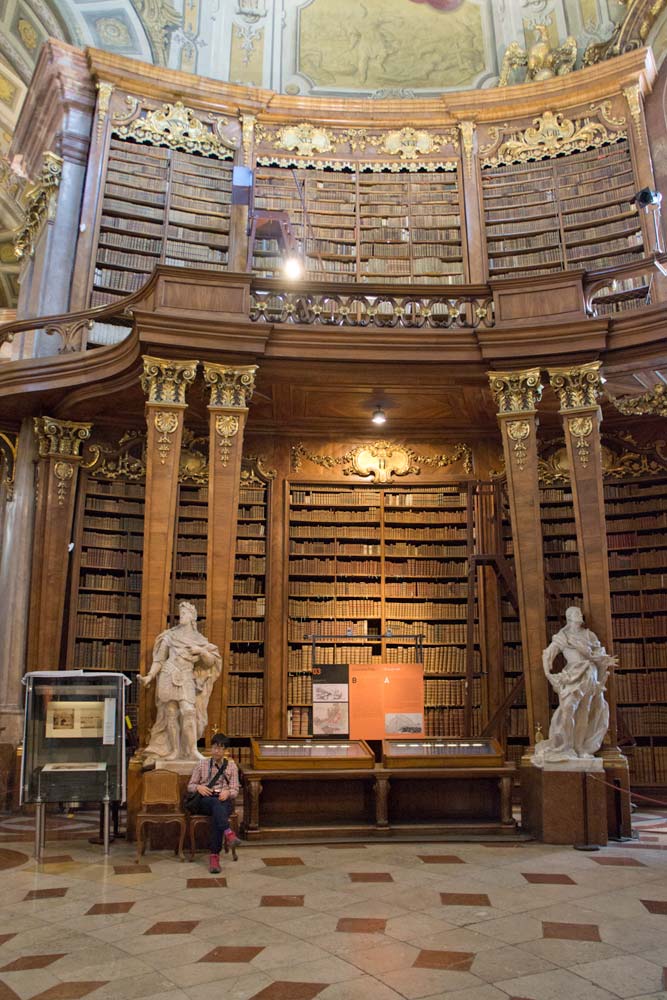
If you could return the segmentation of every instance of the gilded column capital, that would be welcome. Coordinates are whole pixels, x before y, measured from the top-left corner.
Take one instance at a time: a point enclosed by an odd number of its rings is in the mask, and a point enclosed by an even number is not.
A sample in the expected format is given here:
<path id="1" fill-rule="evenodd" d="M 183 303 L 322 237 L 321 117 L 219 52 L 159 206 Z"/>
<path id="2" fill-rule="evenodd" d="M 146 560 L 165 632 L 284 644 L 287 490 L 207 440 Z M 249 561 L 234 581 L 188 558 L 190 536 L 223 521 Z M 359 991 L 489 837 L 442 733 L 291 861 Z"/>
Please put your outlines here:
<path id="1" fill-rule="evenodd" d="M 39 456 L 43 458 L 56 457 L 62 460 L 80 458 L 80 447 L 90 436 L 92 424 L 69 421 L 63 421 L 49 417 L 43 416 L 33 418 L 33 424 L 34 432 L 38 442 Z"/>
<path id="2" fill-rule="evenodd" d="M 194 382 L 198 364 L 196 360 L 179 360 L 165 359 L 148 356 L 143 356 L 143 373 L 141 377 L 141 384 L 143 391 L 148 395 L 148 404 L 163 404 L 173 406 L 185 406 L 185 395 L 187 387 Z"/>
<path id="3" fill-rule="evenodd" d="M 540 368 L 533 368 L 521 371 L 488 372 L 489 384 L 498 407 L 499 415 L 533 412 L 541 398 L 543 388 L 540 377 Z"/>
<path id="4" fill-rule="evenodd" d="M 210 407 L 230 409 L 245 409 L 253 395 L 257 365 L 239 366 L 229 366 L 218 364 L 204 363 L 204 380 L 210 391 Z"/>
<path id="5" fill-rule="evenodd" d="M 598 404 L 598 398 L 602 390 L 603 381 L 600 370 L 602 362 L 596 361 L 577 366 L 553 368 L 548 369 L 551 385 L 559 399 L 561 411 L 585 408 L 595 408 Z"/>

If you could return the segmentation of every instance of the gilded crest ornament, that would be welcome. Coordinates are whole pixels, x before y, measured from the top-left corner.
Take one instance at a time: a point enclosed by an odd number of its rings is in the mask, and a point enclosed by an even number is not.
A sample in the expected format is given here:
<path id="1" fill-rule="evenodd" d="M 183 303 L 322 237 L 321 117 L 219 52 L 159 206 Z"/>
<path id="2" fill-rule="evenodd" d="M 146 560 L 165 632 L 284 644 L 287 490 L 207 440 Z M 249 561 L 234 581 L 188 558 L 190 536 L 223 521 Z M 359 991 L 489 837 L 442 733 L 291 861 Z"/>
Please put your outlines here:
<path id="1" fill-rule="evenodd" d="M 64 506 L 65 501 L 70 482 L 73 478 L 74 472 L 73 466 L 67 462 L 63 461 L 57 461 L 54 465 L 53 470 L 58 483 L 57 491 L 58 501 L 58 506 Z"/>
<path id="2" fill-rule="evenodd" d="M 307 123 L 286 125 L 276 130 L 273 145 L 278 148 L 296 152 L 298 156 L 309 156 L 334 152 L 336 148 L 335 135 L 329 130 L 322 127 L 317 127 Z"/>
<path id="3" fill-rule="evenodd" d="M 165 104 L 159 109 L 147 112 L 144 117 L 139 117 L 128 121 L 128 116 L 114 115 L 113 122 L 113 134 L 119 138 L 157 146 L 166 146 L 173 149 L 223 159 L 231 159 L 237 144 L 223 135 L 220 128 L 226 121 L 217 119 L 214 125 L 206 125 L 196 116 L 194 111 L 179 100 L 171 104 Z M 134 109 L 139 108 L 135 98 Z"/>
<path id="4" fill-rule="evenodd" d="M 526 442 L 530 435 L 530 423 L 527 421 L 509 421 L 507 425 L 507 430 L 508 436 L 514 443 L 514 451 L 516 463 L 520 471 L 524 470 L 527 457 L 527 453 Z"/>
<path id="5" fill-rule="evenodd" d="M 157 447 L 160 457 L 160 464 L 164 465 L 171 449 L 173 442 L 173 435 L 178 428 L 178 415 L 174 412 L 166 410 L 160 410 L 155 413 L 154 422 L 155 429 L 158 433 L 157 443 Z"/>
<path id="6" fill-rule="evenodd" d="M 533 126 L 528 127 L 524 132 L 516 132 L 499 146 L 496 155 L 484 160 L 484 166 L 496 166 L 551 157 L 562 154 L 567 154 L 616 141 L 622 136 L 617 133 L 610 134 L 603 124 L 586 118 L 579 120 L 572 120 L 565 118 L 563 113 L 546 110 L 543 114 L 533 120 Z"/>
<path id="7" fill-rule="evenodd" d="M 146 472 L 146 435 L 144 431 L 130 430 L 122 435 L 115 446 L 105 442 L 95 442 L 88 445 L 83 468 L 89 469 L 91 477 L 107 480 L 123 479 L 132 482 L 144 480 Z"/>
<path id="8" fill-rule="evenodd" d="M 593 429 L 593 419 L 589 416 L 580 416 L 576 417 L 571 417 L 568 421 L 569 430 L 574 440 L 581 467 L 586 467 L 589 459 L 590 445 L 588 439 L 592 433 Z"/>
<path id="9" fill-rule="evenodd" d="M 240 426 L 238 416 L 231 414 L 225 414 L 216 416 L 215 426 L 220 452 L 220 460 L 223 467 L 227 467 L 232 444 L 232 439 L 238 434 Z"/>
<path id="10" fill-rule="evenodd" d="M 462 460 L 467 473 L 472 471 L 472 453 L 470 447 L 463 443 L 455 445 L 452 453 L 433 456 L 420 455 L 408 446 L 380 440 L 359 445 L 340 456 L 324 455 L 311 452 L 301 443 L 292 447 L 291 454 L 292 471 L 300 471 L 304 459 L 323 468 L 332 469 L 340 466 L 344 475 L 355 475 L 365 478 L 371 477 L 371 482 L 384 483 L 390 482 L 393 476 L 420 475 L 420 465 L 443 468 Z"/>
<path id="11" fill-rule="evenodd" d="M 399 155 L 401 160 L 414 160 L 421 156 L 429 155 L 443 146 L 443 140 L 426 131 L 416 130 L 410 126 L 402 129 L 384 134 L 380 147 L 381 151 L 390 155 Z"/>

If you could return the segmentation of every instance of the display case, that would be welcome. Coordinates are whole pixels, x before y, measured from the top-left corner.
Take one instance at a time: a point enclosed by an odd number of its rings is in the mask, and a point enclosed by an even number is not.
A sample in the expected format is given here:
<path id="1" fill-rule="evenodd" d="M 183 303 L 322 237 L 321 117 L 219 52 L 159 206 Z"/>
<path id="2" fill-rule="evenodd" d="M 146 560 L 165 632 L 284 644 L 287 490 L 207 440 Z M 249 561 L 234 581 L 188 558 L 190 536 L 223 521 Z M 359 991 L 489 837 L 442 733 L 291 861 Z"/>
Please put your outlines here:
<path id="1" fill-rule="evenodd" d="M 417 739 L 385 739 L 382 745 L 383 763 L 386 768 L 475 768 L 502 767 L 505 763 L 502 748 L 495 739 L 484 738 L 464 739 L 421 738 Z"/>
<path id="2" fill-rule="evenodd" d="M 38 803 L 70 801 L 123 801 L 125 797 L 125 746 L 124 735 L 125 687 L 130 683 L 123 674 L 107 672 L 55 671 L 28 673 L 23 679 L 26 689 L 24 736 L 21 783 L 21 803 Z"/>
<path id="3" fill-rule="evenodd" d="M 259 740 L 251 739 L 252 770 L 272 771 L 309 770 L 373 769 L 375 765 L 374 754 L 363 740 L 346 740 L 338 742 L 322 739 Z"/>

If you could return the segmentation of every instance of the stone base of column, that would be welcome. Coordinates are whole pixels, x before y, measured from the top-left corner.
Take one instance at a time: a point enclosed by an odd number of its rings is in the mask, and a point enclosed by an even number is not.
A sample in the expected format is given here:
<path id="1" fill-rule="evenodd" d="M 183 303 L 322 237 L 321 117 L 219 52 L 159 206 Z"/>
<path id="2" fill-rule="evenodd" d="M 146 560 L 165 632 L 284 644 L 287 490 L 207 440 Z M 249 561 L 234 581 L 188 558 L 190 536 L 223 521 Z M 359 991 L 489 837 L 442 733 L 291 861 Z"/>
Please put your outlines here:
<path id="1" fill-rule="evenodd" d="M 546 764 L 542 769 L 527 763 L 520 767 L 522 814 L 522 827 L 538 840 L 549 844 L 606 846 L 608 840 L 606 790 L 600 781 L 588 777 L 594 772 L 598 777 L 603 778 L 603 765 L 600 759 L 576 762 L 580 769 L 575 770 L 563 764 Z"/>

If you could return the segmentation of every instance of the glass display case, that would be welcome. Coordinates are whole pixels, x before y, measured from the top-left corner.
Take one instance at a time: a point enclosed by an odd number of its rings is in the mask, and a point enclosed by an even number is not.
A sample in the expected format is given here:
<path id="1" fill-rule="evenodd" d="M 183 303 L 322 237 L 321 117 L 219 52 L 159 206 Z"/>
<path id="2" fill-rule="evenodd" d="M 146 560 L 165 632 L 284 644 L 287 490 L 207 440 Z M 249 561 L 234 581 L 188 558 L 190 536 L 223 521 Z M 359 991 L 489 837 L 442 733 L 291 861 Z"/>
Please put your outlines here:
<path id="1" fill-rule="evenodd" d="M 382 745 L 384 767 L 389 768 L 410 768 L 499 767 L 504 765 L 504 758 L 501 746 L 495 739 L 474 737 L 469 739 L 448 738 L 386 739 Z"/>
<path id="2" fill-rule="evenodd" d="M 23 680 L 26 690 L 25 714 L 21 782 L 21 803 L 41 803 L 71 801 L 122 801 L 126 798 L 125 781 L 125 742 L 124 737 L 125 687 L 130 683 L 122 673 L 70 671 L 45 671 L 26 674 Z"/>
<path id="3" fill-rule="evenodd" d="M 370 768 L 375 767 L 375 758 L 367 744 L 361 740 L 349 740 L 335 741 L 319 738 L 308 739 L 270 740 L 271 739 L 251 740 L 252 768 L 258 770 L 332 770 Z"/>

